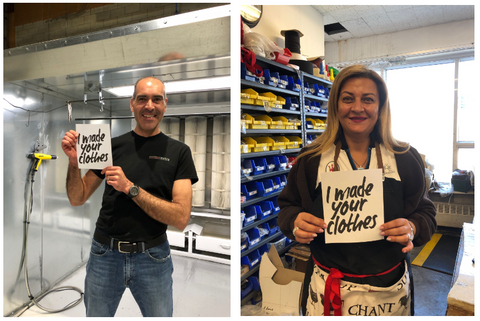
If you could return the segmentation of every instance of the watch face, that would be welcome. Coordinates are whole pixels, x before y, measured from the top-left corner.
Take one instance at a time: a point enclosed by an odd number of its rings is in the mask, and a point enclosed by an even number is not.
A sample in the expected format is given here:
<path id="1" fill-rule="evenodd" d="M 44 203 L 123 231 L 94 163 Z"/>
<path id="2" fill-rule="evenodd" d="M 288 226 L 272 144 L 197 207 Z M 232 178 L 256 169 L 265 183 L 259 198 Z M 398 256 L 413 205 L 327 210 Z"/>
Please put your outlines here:
<path id="1" fill-rule="evenodd" d="M 134 197 L 138 195 L 139 194 L 139 190 L 138 186 L 134 185 L 130 188 L 129 193 L 129 195 L 130 197 Z"/>

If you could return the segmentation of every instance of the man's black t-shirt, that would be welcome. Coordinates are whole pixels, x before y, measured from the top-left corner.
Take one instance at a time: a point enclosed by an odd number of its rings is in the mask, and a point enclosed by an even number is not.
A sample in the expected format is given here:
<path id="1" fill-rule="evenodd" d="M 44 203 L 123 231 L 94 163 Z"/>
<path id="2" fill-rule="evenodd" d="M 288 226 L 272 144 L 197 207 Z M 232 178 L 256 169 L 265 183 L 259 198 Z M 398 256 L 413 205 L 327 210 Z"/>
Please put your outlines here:
<path id="1" fill-rule="evenodd" d="M 169 137 L 162 133 L 151 137 L 142 137 L 132 131 L 112 139 L 113 166 L 120 166 L 128 179 L 149 193 L 164 200 L 171 201 L 173 184 L 175 180 L 184 179 L 191 179 L 193 185 L 198 180 L 190 148 L 185 144 Z M 96 226 L 100 232 L 118 240 L 135 242 L 140 241 L 148 241 L 166 232 L 167 225 L 150 217 L 131 199 L 125 193 L 116 191 L 113 187 L 105 183 L 105 188 L 102 205 Z M 92 170 L 99 177 L 104 179 L 106 175 L 101 175 L 101 170 Z"/>

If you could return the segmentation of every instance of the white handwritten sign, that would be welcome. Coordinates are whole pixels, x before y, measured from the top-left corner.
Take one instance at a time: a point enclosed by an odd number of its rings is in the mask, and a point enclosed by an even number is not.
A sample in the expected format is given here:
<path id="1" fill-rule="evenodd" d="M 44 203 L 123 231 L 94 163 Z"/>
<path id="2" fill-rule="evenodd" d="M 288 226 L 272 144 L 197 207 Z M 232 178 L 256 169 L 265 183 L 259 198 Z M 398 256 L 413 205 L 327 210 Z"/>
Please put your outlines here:
<path id="1" fill-rule="evenodd" d="M 106 124 L 76 124 L 76 130 L 79 134 L 77 142 L 77 158 L 80 169 L 102 169 L 108 166 L 112 166 L 113 164 L 111 146 L 110 125 Z"/>
<path id="2" fill-rule="evenodd" d="M 374 241 L 384 239 L 380 234 L 379 226 L 384 223 L 383 190 L 382 177 L 382 173 L 381 169 L 371 169 L 369 170 L 326 172 L 321 174 L 323 203 L 324 211 L 324 220 L 327 225 L 325 232 L 325 243 L 352 243 Z"/>

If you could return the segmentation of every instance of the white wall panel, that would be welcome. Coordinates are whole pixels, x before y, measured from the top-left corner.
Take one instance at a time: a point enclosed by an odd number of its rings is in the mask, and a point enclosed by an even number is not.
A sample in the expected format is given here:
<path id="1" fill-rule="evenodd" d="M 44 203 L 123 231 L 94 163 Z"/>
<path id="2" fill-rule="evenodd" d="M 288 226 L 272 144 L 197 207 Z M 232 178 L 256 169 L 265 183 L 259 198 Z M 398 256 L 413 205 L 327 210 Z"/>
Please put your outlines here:
<path id="1" fill-rule="evenodd" d="M 300 38 L 301 54 L 308 56 L 323 56 L 324 52 L 324 39 L 323 16 L 316 10 L 310 6 L 302 5 L 269 5 L 263 7 L 263 11 L 261 19 L 257 26 L 252 29 L 252 31 L 261 34 L 274 42 L 281 47 L 285 47 L 285 38 L 280 34 L 281 30 L 298 29 L 305 35 Z"/>
<path id="2" fill-rule="evenodd" d="M 385 34 L 355 39 L 350 39 L 342 41 L 326 43 L 325 53 L 327 62 L 331 63 L 348 62 L 403 55 L 433 51 L 466 47 L 472 47 L 474 43 L 474 20 L 464 20 L 455 22 L 432 26 Z"/>

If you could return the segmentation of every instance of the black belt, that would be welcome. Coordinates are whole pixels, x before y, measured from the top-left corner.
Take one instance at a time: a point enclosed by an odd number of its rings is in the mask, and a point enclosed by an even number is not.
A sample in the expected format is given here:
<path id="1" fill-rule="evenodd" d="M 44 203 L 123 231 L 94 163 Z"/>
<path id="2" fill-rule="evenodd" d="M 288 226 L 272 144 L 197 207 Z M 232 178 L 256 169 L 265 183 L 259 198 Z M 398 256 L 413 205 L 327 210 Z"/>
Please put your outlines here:
<path id="1" fill-rule="evenodd" d="M 151 240 L 144 242 L 135 242 L 121 241 L 114 239 L 99 232 L 95 229 L 94 235 L 94 239 L 99 242 L 105 245 L 111 246 L 113 239 L 113 248 L 118 250 L 121 253 L 133 253 L 142 252 L 148 249 L 162 244 L 167 240 L 167 236 L 165 232 L 163 234 Z"/>

